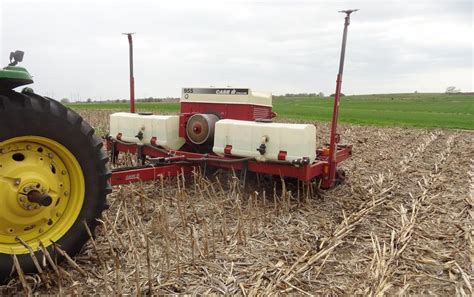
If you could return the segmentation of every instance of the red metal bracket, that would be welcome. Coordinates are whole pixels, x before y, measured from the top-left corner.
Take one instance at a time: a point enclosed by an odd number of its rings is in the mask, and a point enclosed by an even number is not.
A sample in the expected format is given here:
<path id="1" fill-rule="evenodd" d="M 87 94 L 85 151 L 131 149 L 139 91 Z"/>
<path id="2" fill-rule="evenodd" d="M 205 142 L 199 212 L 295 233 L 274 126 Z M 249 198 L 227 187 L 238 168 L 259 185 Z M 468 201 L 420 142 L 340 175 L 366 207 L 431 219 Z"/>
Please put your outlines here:
<path id="1" fill-rule="evenodd" d="M 232 145 L 226 145 L 224 149 L 224 153 L 227 155 L 230 155 L 232 150 Z"/>
<path id="2" fill-rule="evenodd" d="M 288 151 L 280 151 L 278 155 L 278 160 L 282 161 L 286 160 L 287 152 Z"/>

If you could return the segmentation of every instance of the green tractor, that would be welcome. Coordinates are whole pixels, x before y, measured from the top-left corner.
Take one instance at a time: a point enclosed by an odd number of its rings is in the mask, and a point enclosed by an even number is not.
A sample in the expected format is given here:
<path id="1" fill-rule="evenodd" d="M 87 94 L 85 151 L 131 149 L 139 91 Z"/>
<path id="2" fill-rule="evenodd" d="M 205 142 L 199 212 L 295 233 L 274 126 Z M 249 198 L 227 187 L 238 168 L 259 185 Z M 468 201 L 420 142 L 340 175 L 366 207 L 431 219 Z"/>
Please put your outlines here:
<path id="1" fill-rule="evenodd" d="M 71 255 L 78 253 L 89 238 L 87 227 L 93 232 L 103 211 L 107 207 L 106 196 L 112 191 L 109 183 L 110 173 L 107 156 L 103 149 L 102 139 L 94 135 L 94 129 L 78 114 L 52 99 L 35 94 L 32 89 L 25 87 L 20 93 L 12 89 L 33 83 L 32 77 L 25 68 L 16 66 L 23 58 L 23 51 L 17 51 L 10 53 L 10 65 L 0 70 L 0 284 L 9 279 L 14 271 L 14 254 L 22 270 L 27 273 L 35 272 L 37 268 L 33 259 L 35 257 L 41 262 L 44 247 L 52 255 L 56 254 L 54 244 Z M 35 255 L 30 254 L 30 248 Z"/>

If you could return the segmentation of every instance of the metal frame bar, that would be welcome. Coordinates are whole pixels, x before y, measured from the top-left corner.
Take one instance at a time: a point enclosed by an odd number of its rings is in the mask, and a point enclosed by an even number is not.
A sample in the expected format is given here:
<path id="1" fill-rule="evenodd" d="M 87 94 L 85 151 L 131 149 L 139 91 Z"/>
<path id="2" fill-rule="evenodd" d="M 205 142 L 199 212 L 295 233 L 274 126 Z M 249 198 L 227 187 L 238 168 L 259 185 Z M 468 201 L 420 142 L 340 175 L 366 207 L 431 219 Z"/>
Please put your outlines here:
<path id="1" fill-rule="evenodd" d="M 119 185 L 135 183 L 148 181 L 159 180 L 161 176 L 177 176 L 181 174 L 188 173 L 192 172 L 193 166 L 180 165 L 172 164 L 174 165 L 156 166 L 151 166 L 140 168 L 126 169 L 122 169 L 114 170 L 111 177 L 111 186 Z"/>
<path id="2" fill-rule="evenodd" d="M 336 81 L 336 88 L 334 100 L 333 112 L 331 125 L 331 129 L 329 151 L 329 160 L 330 172 L 329 176 L 325 177 L 322 183 L 325 187 L 330 188 L 335 183 L 336 179 L 337 161 L 336 163 L 337 141 L 337 125 L 339 108 L 341 91 L 343 72 L 344 66 L 346 45 L 347 37 L 348 27 L 350 23 L 350 14 L 358 10 L 347 10 L 343 11 L 339 11 L 346 14 L 345 18 L 341 50 L 339 68 Z"/>
<path id="3" fill-rule="evenodd" d="M 330 165 L 329 158 L 322 153 L 328 148 L 321 149 L 317 151 L 317 159 L 311 164 L 298 166 L 298 165 L 270 162 L 261 162 L 253 160 L 248 160 L 245 165 L 236 158 L 211 155 L 206 159 L 203 154 L 184 151 L 166 151 L 162 148 L 139 145 L 132 143 L 117 142 L 111 139 L 107 139 L 107 147 L 112 153 L 121 152 L 135 154 L 141 152 L 142 154 L 152 158 L 163 158 L 163 163 L 158 163 L 155 165 L 141 168 L 125 169 L 118 169 L 113 171 L 111 181 L 112 185 L 126 184 L 141 181 L 146 181 L 155 180 L 159 175 L 168 176 L 175 176 L 180 174 L 184 171 L 186 173 L 190 172 L 201 163 L 205 163 L 208 166 L 238 170 L 242 170 L 245 166 L 248 171 L 265 174 L 278 175 L 285 177 L 292 177 L 304 181 L 309 181 L 317 177 L 327 177 L 330 172 Z M 352 155 L 352 145 L 338 145 L 335 162 L 336 165 Z M 198 161 L 191 161 L 191 164 L 174 164 L 172 163 L 187 161 L 188 158 L 193 159 L 202 159 L 202 162 Z M 321 188 L 329 188 L 332 187 L 322 183 Z"/>
<path id="4" fill-rule="evenodd" d="M 129 47 L 129 65 L 130 93 L 130 111 L 131 113 L 135 113 L 135 92 L 134 85 L 133 56 L 133 42 L 132 35 L 135 33 L 123 33 L 123 35 L 127 35 L 128 39 Z"/>

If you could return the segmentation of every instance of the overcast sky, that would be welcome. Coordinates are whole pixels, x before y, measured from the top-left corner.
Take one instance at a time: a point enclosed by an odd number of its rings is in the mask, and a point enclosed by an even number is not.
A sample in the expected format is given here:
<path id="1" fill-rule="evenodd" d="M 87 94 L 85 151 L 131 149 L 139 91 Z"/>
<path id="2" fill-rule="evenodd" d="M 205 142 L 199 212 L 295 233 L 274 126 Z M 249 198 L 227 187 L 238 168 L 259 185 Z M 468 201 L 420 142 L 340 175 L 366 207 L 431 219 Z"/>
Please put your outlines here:
<path id="1" fill-rule="evenodd" d="M 343 87 L 343 93 L 350 94 L 391 93 L 402 92 L 443 92 L 447 86 L 455 86 L 464 91 L 473 91 L 473 44 L 474 40 L 472 0 L 328 1 L 269 0 L 261 1 L 178 1 L 41 0 L 0 0 L 0 65 L 7 65 L 10 51 L 20 49 L 26 52 L 23 64 L 35 78 L 35 92 L 59 99 L 65 97 L 77 100 L 128 98 L 128 42 L 121 32 L 134 32 L 136 97 L 179 97 L 181 87 L 220 86 L 248 87 L 277 94 L 296 92 L 334 92 L 343 26 L 343 15 L 336 12 L 341 9 L 360 8 L 352 17 L 349 32 Z"/>

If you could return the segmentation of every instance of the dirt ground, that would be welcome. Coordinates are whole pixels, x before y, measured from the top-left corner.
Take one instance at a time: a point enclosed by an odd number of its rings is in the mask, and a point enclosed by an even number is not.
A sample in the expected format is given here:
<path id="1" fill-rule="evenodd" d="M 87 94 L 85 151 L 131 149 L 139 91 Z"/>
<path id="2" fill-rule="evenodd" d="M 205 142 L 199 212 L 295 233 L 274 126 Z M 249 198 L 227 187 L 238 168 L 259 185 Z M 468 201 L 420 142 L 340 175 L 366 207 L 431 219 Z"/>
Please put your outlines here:
<path id="1" fill-rule="evenodd" d="M 58 272 L 47 269 L 48 286 L 36 275 L 26 277 L 29 288 L 33 293 L 111 294 L 227 294 L 250 295 L 287 294 L 362 295 L 409 295 L 472 296 L 474 261 L 473 247 L 474 197 L 474 132 L 436 129 L 382 128 L 342 124 L 339 129 L 343 142 L 353 144 L 353 157 L 342 165 L 347 175 L 347 183 L 329 191 L 313 191 L 260 176 L 250 176 L 243 188 L 237 174 L 218 171 L 204 177 L 200 174 L 129 186 L 116 187 L 109 198 L 110 208 L 105 213 L 95 241 L 91 241 L 75 259 L 76 266 L 65 261 Z M 88 112 L 82 114 L 102 134 L 107 131 L 107 112 Z M 26 290 L 17 278 L 0 288 L 0 294 L 20 293 Z M 328 124 L 316 123 L 319 143 L 328 138 Z"/>

